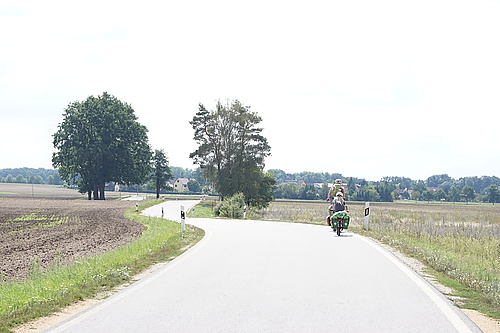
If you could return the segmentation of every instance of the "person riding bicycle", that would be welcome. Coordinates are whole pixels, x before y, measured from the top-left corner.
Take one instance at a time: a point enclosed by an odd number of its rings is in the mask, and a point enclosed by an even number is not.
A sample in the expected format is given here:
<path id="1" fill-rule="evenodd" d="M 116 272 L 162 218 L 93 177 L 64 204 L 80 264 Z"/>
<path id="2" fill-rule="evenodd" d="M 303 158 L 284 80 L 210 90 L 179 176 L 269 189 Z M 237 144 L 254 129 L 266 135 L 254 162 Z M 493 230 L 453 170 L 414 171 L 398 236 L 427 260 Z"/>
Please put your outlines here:
<path id="1" fill-rule="evenodd" d="M 330 221 L 331 215 L 332 215 L 338 212 L 345 211 L 346 213 L 348 212 L 348 208 L 343 197 L 343 193 L 339 191 L 336 195 L 331 202 L 330 207 L 329 205 L 328 209 L 327 223 L 330 227 L 331 223 L 331 219 Z"/>
<path id="2" fill-rule="evenodd" d="M 330 211 L 331 210 L 335 213 L 340 211 L 344 211 L 348 212 L 347 206 L 344 200 L 342 192 L 338 192 L 336 195 L 336 197 L 332 200 L 331 205 Z"/>
<path id="3" fill-rule="evenodd" d="M 342 185 L 342 183 L 341 179 L 336 179 L 335 182 L 328 192 L 328 196 L 327 201 L 330 201 L 332 204 L 334 199 L 334 194 L 341 192 L 343 196 L 345 191 Z"/>

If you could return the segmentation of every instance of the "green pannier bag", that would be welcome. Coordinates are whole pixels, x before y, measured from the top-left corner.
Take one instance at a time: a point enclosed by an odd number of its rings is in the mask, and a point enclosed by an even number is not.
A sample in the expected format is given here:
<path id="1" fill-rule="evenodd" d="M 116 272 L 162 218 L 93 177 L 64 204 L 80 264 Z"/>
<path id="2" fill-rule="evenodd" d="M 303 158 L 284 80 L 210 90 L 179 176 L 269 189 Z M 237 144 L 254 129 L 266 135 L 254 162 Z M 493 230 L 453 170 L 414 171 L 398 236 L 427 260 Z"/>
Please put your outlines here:
<path id="1" fill-rule="evenodd" d="M 332 224 L 334 223 L 335 219 L 342 218 L 343 220 L 343 228 L 346 229 L 348 228 L 350 220 L 350 216 L 345 212 L 344 211 L 340 211 L 335 213 L 331 216 L 333 217 Z"/>

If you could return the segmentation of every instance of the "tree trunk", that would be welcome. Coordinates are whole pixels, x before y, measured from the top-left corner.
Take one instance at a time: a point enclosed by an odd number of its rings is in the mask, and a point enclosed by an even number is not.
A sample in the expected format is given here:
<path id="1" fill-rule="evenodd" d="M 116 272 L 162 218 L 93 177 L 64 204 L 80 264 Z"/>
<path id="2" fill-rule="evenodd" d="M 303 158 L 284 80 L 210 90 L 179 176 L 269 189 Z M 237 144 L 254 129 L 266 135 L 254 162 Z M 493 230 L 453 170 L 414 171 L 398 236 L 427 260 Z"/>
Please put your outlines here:
<path id="1" fill-rule="evenodd" d="M 94 182 L 93 187 L 93 200 L 99 200 L 99 199 L 98 183 Z"/>
<path id="2" fill-rule="evenodd" d="M 100 193 L 99 198 L 101 200 L 105 200 L 105 182 L 103 181 L 101 181 L 99 185 L 99 191 Z"/>

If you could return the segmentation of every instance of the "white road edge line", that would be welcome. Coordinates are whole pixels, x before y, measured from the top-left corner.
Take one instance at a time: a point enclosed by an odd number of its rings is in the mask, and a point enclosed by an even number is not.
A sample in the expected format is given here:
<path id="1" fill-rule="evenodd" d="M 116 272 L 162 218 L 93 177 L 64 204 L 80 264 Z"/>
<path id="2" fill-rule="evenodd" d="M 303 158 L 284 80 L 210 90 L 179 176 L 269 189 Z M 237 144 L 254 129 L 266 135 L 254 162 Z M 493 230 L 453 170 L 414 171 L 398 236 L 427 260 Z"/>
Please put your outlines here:
<path id="1" fill-rule="evenodd" d="M 447 318 L 451 322 L 458 332 L 472 332 L 469 328 L 464 322 L 450 307 L 445 301 L 438 296 L 436 291 L 434 290 L 427 284 L 416 275 L 413 271 L 391 254 L 370 240 L 363 236 L 355 235 L 357 237 L 361 239 L 382 254 L 401 270 L 406 275 L 428 296 Z"/>

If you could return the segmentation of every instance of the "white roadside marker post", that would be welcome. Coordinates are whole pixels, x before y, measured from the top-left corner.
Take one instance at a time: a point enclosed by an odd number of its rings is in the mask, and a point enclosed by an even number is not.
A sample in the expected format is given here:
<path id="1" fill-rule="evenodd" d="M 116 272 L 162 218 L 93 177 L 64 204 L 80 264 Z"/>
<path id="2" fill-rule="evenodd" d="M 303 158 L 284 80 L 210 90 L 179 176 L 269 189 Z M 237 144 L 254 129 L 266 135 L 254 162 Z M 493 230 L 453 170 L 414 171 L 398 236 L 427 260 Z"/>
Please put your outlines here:
<path id="1" fill-rule="evenodd" d="M 364 228 L 365 230 L 369 230 L 369 210 L 370 212 L 369 203 L 370 202 L 366 202 L 365 205 L 364 216 L 365 214 L 364 221 Z"/>
<path id="2" fill-rule="evenodd" d="M 181 232 L 184 232 L 185 228 L 185 209 L 183 205 L 180 206 L 181 210 Z"/>

